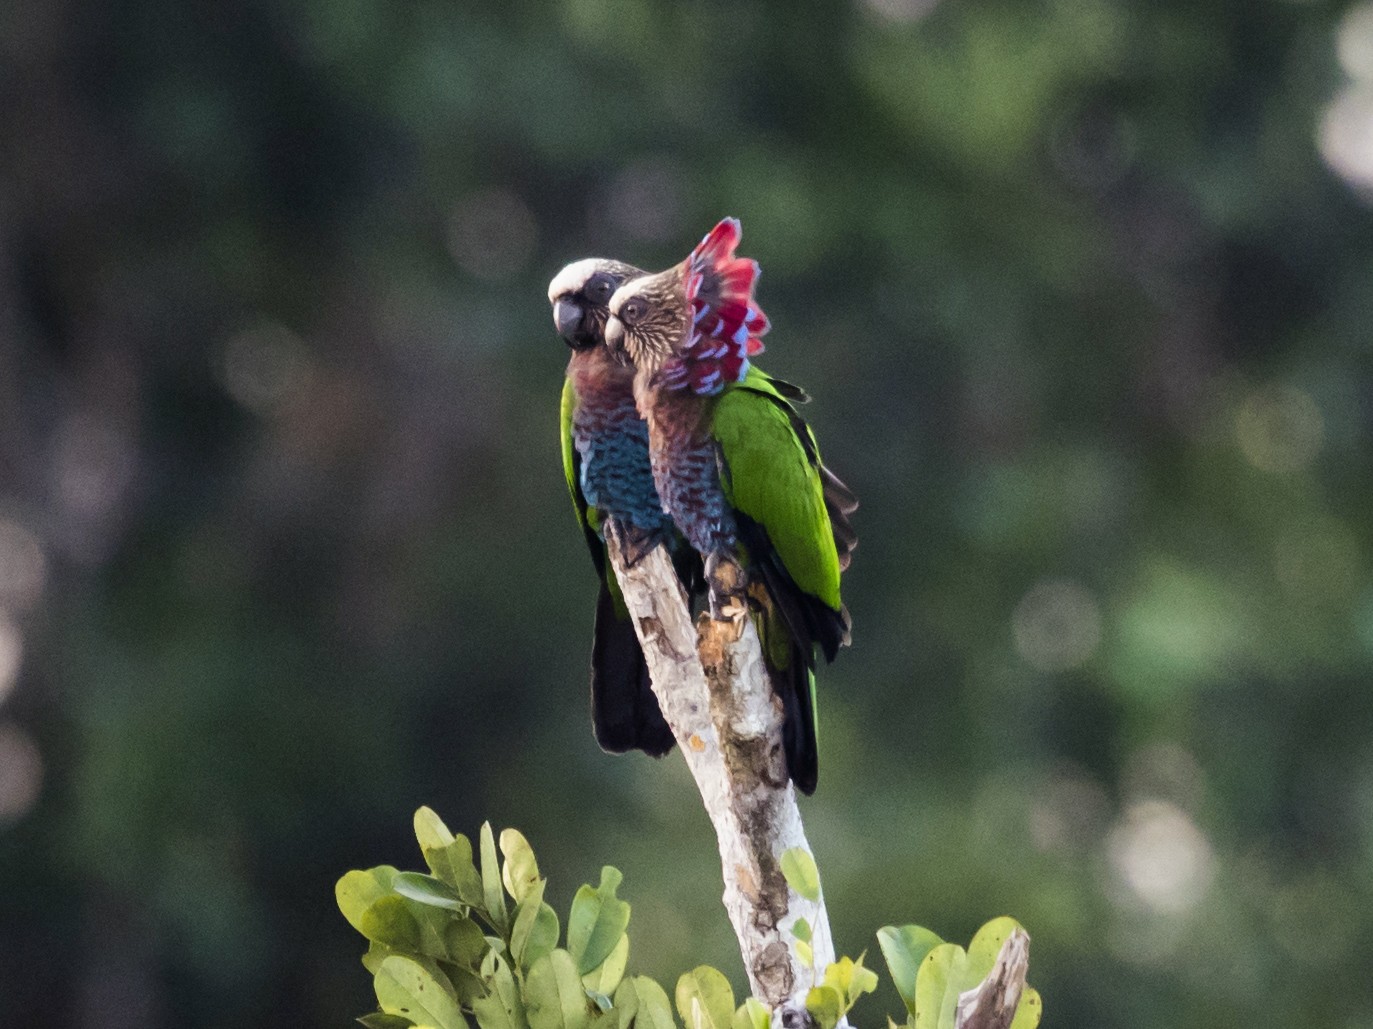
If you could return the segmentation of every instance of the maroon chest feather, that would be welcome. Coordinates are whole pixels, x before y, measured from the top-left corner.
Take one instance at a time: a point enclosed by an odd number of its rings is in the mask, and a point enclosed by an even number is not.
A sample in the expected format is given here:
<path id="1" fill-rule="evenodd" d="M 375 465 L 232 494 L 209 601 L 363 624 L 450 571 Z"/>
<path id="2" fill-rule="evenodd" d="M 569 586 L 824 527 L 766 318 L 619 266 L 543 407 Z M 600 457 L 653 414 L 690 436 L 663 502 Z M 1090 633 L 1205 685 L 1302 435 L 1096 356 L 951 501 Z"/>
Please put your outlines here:
<path id="1" fill-rule="evenodd" d="M 648 424 L 650 459 L 656 488 L 665 509 L 695 550 L 704 554 L 733 547 L 736 535 L 734 521 L 728 511 L 720 481 L 715 444 L 709 432 L 709 418 L 714 401 L 683 392 L 655 388 L 639 391 L 640 409 Z"/>

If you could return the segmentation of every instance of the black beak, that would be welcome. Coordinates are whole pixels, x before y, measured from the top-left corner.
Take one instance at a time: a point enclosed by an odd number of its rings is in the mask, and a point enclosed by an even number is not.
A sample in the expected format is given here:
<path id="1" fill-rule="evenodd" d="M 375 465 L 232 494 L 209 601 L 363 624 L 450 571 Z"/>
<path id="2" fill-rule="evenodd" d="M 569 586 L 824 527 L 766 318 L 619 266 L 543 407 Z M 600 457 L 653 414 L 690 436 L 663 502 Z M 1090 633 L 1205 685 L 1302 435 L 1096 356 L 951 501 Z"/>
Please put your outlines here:
<path id="1" fill-rule="evenodd" d="M 559 335 L 572 344 L 576 338 L 580 334 L 583 312 L 580 306 L 569 300 L 560 297 L 553 305 L 553 317 Z"/>
<path id="2" fill-rule="evenodd" d="M 618 318 L 612 315 L 608 319 L 604 331 L 605 342 L 612 351 L 623 352 L 625 331 L 623 324 Z"/>

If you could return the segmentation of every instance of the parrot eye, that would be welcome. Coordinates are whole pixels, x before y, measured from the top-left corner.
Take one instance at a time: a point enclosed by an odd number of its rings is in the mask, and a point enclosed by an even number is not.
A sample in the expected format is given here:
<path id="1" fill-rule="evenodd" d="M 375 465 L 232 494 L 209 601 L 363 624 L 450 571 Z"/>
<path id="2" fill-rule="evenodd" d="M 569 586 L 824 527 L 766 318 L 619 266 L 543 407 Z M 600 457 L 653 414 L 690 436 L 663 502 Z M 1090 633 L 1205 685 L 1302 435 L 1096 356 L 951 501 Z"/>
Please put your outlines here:
<path id="1" fill-rule="evenodd" d="M 601 276 L 597 276 L 589 281 L 585 289 L 588 298 L 599 303 L 603 303 L 607 301 L 613 291 L 612 284 L 608 279 Z"/>
<path id="2" fill-rule="evenodd" d="M 646 304 L 637 298 L 631 300 L 624 305 L 619 316 L 626 325 L 635 325 L 641 320 L 646 312 Z"/>

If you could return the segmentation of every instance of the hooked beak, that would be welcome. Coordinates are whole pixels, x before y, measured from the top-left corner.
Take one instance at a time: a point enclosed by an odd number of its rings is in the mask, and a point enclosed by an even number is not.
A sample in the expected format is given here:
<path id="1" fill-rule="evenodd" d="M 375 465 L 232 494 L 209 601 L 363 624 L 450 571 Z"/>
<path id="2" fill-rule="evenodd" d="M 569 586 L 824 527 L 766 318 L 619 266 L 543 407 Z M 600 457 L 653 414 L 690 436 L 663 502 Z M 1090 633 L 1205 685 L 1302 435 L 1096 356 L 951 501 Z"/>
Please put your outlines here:
<path id="1" fill-rule="evenodd" d="M 604 332 L 605 342 L 611 350 L 622 353 L 624 349 L 625 330 L 622 322 L 612 314 L 607 321 Z"/>
<path id="2" fill-rule="evenodd" d="M 581 334 L 581 324 L 583 312 L 580 306 L 573 302 L 564 298 L 558 298 L 553 305 L 553 316 L 555 325 L 560 336 L 571 345 L 580 341 L 576 338 Z"/>

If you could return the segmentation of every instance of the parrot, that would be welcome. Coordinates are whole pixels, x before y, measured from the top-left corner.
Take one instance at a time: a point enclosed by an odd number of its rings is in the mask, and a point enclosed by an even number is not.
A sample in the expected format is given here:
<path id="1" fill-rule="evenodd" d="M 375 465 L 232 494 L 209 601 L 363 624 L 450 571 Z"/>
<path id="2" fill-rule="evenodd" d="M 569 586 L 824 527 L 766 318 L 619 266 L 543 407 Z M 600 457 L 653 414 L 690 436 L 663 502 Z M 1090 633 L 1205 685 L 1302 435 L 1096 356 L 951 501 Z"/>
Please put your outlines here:
<path id="1" fill-rule="evenodd" d="M 752 365 L 771 324 L 752 297 L 760 271 L 756 262 L 734 256 L 742 235 L 739 221 L 727 217 L 679 264 L 663 272 L 628 279 L 612 295 L 603 334 L 609 352 L 625 351 L 635 366 L 633 390 L 637 408 L 647 424 L 650 465 L 657 493 L 679 532 L 702 559 L 711 616 L 718 619 L 753 615 L 771 682 L 784 707 L 783 740 L 790 778 L 803 793 L 812 794 L 819 779 L 814 687 L 815 649 L 829 662 L 851 639 L 851 618 L 840 596 L 840 579 L 858 542 L 849 518 L 858 505 L 853 493 L 822 463 L 814 435 L 792 404 L 805 395 Z"/>
<path id="2" fill-rule="evenodd" d="M 611 295 L 623 282 L 643 274 L 639 268 L 610 259 L 590 258 L 568 264 L 551 281 L 548 292 L 556 329 L 571 351 L 561 402 L 561 448 L 567 485 L 600 582 L 594 626 L 591 662 L 591 708 L 594 737 L 605 752 L 619 753 L 637 749 L 657 758 L 672 750 L 674 739 L 653 693 L 647 664 L 606 553 L 603 532 L 604 520 L 613 516 L 620 525 L 630 556 L 644 553 L 659 541 L 667 544 L 689 597 L 700 588 L 699 558 L 685 546 L 658 498 L 649 462 L 647 428 L 636 409 L 632 387 L 634 368 L 623 351 L 612 352 L 605 346 L 603 333 Z"/>

